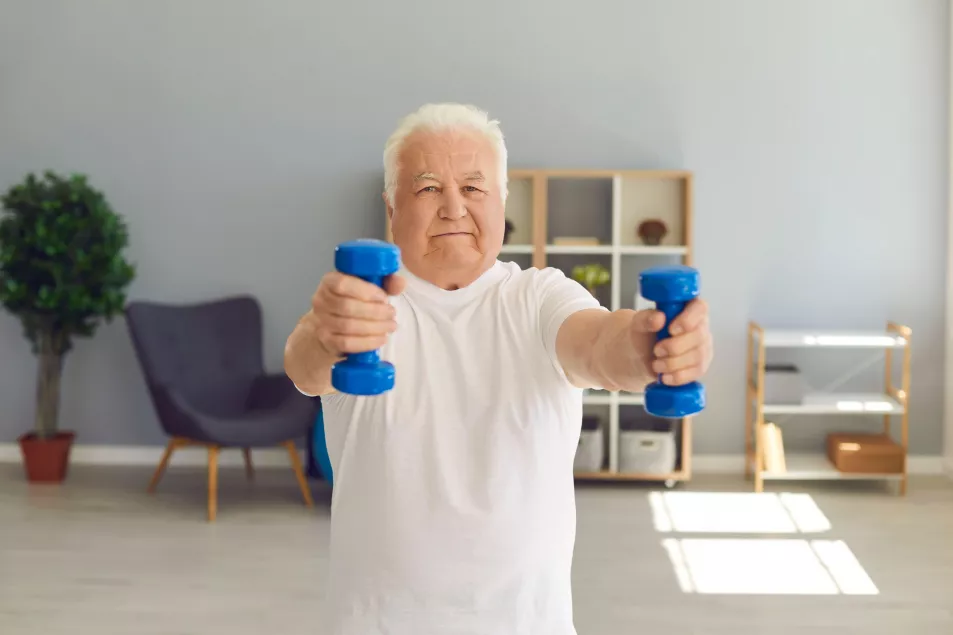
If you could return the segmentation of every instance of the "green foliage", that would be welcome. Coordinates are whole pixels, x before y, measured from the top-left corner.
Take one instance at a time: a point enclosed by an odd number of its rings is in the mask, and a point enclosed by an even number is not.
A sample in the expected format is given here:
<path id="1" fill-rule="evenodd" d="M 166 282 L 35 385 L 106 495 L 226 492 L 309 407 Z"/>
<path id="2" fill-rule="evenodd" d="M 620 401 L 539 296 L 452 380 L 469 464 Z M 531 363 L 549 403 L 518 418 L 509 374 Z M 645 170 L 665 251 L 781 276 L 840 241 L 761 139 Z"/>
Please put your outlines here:
<path id="1" fill-rule="evenodd" d="M 91 186 L 84 175 L 62 176 L 47 170 L 41 178 L 31 173 L 22 182 L 11 187 L 0 200 L 3 212 L 0 222 L 0 304 L 20 319 L 34 352 L 62 356 L 71 348 L 73 337 L 88 337 L 93 335 L 101 320 L 109 321 L 123 311 L 126 301 L 126 288 L 135 276 L 135 267 L 124 259 L 123 252 L 128 243 L 128 230 L 122 218 L 113 211 L 103 194 Z"/>
<path id="2" fill-rule="evenodd" d="M 574 267 L 571 273 L 572 278 L 587 288 L 590 292 L 594 294 L 597 287 L 610 283 L 610 273 L 602 264 L 595 263 L 584 265 L 579 265 Z"/>

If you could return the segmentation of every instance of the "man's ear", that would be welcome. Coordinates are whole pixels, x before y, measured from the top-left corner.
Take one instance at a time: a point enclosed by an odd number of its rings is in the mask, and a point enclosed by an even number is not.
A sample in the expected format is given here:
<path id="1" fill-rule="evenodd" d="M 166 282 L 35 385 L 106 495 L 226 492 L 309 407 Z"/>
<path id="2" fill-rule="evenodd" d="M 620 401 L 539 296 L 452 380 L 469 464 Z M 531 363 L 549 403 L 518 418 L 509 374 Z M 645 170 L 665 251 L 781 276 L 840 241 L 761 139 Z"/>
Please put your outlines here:
<path id="1" fill-rule="evenodd" d="M 393 208 L 388 199 L 386 192 L 382 192 L 382 199 L 384 200 L 387 214 L 389 220 L 392 220 L 393 212 Z"/>

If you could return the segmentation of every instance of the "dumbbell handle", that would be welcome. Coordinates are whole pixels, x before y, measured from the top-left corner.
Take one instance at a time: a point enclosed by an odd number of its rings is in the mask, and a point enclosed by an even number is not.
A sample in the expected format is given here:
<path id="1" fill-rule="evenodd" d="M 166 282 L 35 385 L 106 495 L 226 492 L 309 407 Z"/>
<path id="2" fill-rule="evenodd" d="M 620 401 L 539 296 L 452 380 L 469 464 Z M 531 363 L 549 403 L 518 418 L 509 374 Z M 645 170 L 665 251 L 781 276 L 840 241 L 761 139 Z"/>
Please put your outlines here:
<path id="1" fill-rule="evenodd" d="M 356 353 L 346 354 L 345 358 L 352 362 L 360 364 L 377 364 L 380 360 L 380 349 Z M 385 276 L 381 275 L 356 275 L 356 277 L 373 284 L 383 289 L 384 285 Z"/>
<path id="2" fill-rule="evenodd" d="M 665 324 L 662 329 L 657 332 L 656 341 L 661 341 L 667 339 L 671 336 L 669 329 L 672 322 L 687 306 L 687 302 L 677 301 L 671 302 L 656 302 L 656 309 L 665 315 Z"/>

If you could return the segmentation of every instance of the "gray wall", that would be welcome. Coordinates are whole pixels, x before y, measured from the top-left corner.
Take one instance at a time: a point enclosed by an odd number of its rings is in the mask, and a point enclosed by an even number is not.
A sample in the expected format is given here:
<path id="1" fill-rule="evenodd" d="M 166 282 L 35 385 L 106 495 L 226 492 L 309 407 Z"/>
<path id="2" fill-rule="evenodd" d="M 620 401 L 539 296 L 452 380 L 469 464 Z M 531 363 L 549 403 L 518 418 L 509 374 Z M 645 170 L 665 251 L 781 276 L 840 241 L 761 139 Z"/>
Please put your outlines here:
<path id="1" fill-rule="evenodd" d="M 702 268 L 718 356 L 708 381 L 711 409 L 696 422 L 698 453 L 740 453 L 742 446 L 744 340 L 748 318 L 779 325 L 879 328 L 888 318 L 911 324 L 915 332 L 912 445 L 914 453 L 940 453 L 947 94 L 947 3 L 940 0 L 682 1 L 591 0 L 582 12 L 573 1 L 480 2 L 456 5 L 423 1 L 330 4 L 312 1 L 135 3 L 98 0 L 5 3 L 0 26 L 0 186 L 6 187 L 29 171 L 50 168 L 88 172 L 132 224 L 132 256 L 141 270 L 131 296 L 185 302 L 238 291 L 258 293 L 266 307 L 267 360 L 279 369 L 283 342 L 341 240 L 382 233 L 380 148 L 398 118 L 427 100 L 475 101 L 503 120 L 514 167 L 674 167 L 695 170 L 697 265 Z M 78 346 L 67 365 L 62 423 L 90 444 L 156 444 L 162 441 L 121 320 Z M 0 442 L 11 442 L 31 424 L 34 364 L 15 321 L 0 318 Z"/>

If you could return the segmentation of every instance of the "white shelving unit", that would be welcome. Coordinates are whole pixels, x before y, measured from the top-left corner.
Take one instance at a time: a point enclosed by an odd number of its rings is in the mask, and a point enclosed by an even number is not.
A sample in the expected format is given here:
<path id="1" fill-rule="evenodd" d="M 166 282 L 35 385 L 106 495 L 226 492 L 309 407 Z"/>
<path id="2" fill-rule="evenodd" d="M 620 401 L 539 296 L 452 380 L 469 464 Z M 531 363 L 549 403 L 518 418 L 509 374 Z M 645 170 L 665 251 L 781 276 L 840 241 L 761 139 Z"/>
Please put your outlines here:
<path id="1" fill-rule="evenodd" d="M 576 264 L 601 263 L 610 271 L 610 284 L 595 295 L 609 309 L 636 308 L 639 272 L 650 266 L 673 263 L 692 264 L 692 176 L 690 172 L 662 170 L 564 170 L 530 169 L 510 171 L 506 217 L 516 225 L 507 244 L 503 246 L 501 258 L 515 260 L 525 267 L 554 266 L 564 270 L 568 277 Z M 661 481 L 670 486 L 691 477 L 691 421 L 688 417 L 675 423 L 680 459 L 676 470 L 666 474 L 627 473 L 619 470 L 620 423 L 628 409 L 642 408 L 642 394 L 587 390 L 583 400 L 587 413 L 599 415 L 607 438 L 606 461 L 602 470 L 576 474 L 578 480 L 633 480 Z M 661 219 L 669 229 L 659 244 L 644 244 L 637 234 L 639 223 L 651 219 Z M 558 238 L 568 236 L 597 238 L 597 244 L 556 244 Z"/>
<path id="2" fill-rule="evenodd" d="M 898 482 L 900 495 L 906 493 L 907 473 L 906 465 L 901 473 L 867 473 L 843 472 L 837 469 L 824 454 L 810 455 L 786 455 L 784 471 L 765 470 L 765 449 L 758 431 L 765 423 L 765 416 L 787 415 L 848 415 L 881 416 L 884 435 L 890 435 L 893 419 L 900 419 L 900 444 L 906 454 L 908 446 L 908 399 L 910 388 L 911 328 L 889 321 L 884 331 L 805 331 L 781 329 L 766 329 L 752 321 L 748 327 L 748 342 L 745 439 L 746 445 L 746 475 L 754 480 L 754 491 L 762 493 L 765 481 L 856 480 L 881 480 Z M 766 354 L 768 348 L 835 349 L 881 349 L 885 351 L 884 388 L 882 392 L 866 393 L 808 393 L 799 404 L 765 404 L 764 390 Z M 901 359 L 900 381 L 898 386 L 893 380 L 894 352 L 899 352 Z"/>

